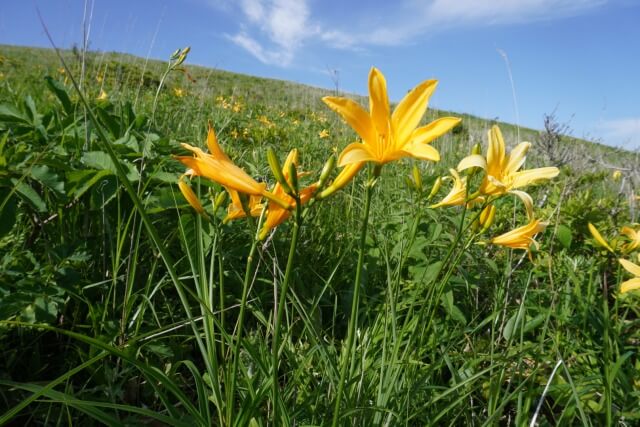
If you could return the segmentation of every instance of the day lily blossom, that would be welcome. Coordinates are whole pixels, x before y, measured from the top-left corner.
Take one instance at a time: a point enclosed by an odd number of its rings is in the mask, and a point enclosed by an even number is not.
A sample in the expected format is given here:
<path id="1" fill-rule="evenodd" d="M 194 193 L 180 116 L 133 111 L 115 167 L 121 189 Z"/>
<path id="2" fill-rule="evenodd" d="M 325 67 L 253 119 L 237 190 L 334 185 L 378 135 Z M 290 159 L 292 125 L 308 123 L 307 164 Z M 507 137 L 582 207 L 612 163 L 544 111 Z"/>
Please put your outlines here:
<path id="1" fill-rule="evenodd" d="M 274 185 L 273 194 L 281 200 L 284 200 L 287 204 L 285 209 L 273 201 L 269 203 L 266 217 L 259 235 L 260 240 L 264 239 L 271 230 L 282 223 L 291 216 L 291 211 L 295 208 L 296 200 L 291 196 L 287 194 L 285 190 L 279 182 Z M 293 188 L 293 181 L 290 176 L 291 164 L 297 166 L 298 162 L 298 153 L 297 149 L 293 149 L 287 157 L 282 167 L 282 173 L 289 186 Z M 302 206 L 310 200 L 317 188 L 315 183 L 299 191 L 298 196 Z M 298 177 L 305 175 L 298 172 Z"/>
<path id="2" fill-rule="evenodd" d="M 247 214 L 241 200 L 239 193 L 236 191 L 231 189 L 227 189 L 228 194 L 230 195 L 231 201 L 227 209 L 227 214 L 223 221 L 225 223 L 237 219 L 246 217 Z M 251 216 L 256 217 L 261 215 L 264 206 L 261 202 L 262 200 L 262 196 L 250 195 L 248 202 L 248 209 Z"/>
<path id="3" fill-rule="evenodd" d="M 630 239 L 630 242 L 626 243 L 622 248 L 624 252 L 630 252 L 640 247 L 640 231 L 639 231 L 627 226 L 621 228 L 621 233 Z"/>
<path id="4" fill-rule="evenodd" d="M 437 150 L 428 143 L 449 131 L 460 122 L 460 118 L 448 117 L 441 118 L 421 127 L 417 127 L 426 110 L 429 99 L 436 87 L 437 80 L 424 81 L 409 92 L 400 102 L 391 114 L 390 109 L 386 81 L 382 73 L 374 67 L 369 73 L 369 108 L 368 112 L 357 103 L 349 99 L 341 97 L 324 97 L 323 101 L 333 110 L 341 116 L 348 125 L 352 127 L 362 140 L 349 145 L 342 151 L 337 164 L 342 167 L 354 165 L 342 178 L 342 183 L 346 184 L 355 174 L 365 162 L 373 162 L 380 165 L 405 157 L 412 157 L 425 160 L 440 161 L 440 156 Z"/>
<path id="5" fill-rule="evenodd" d="M 624 293 L 635 290 L 640 289 L 640 266 L 637 265 L 629 261 L 623 259 L 619 259 L 619 263 L 623 266 L 623 268 L 635 276 L 635 277 L 622 283 L 621 285 L 620 292 Z"/>
<path id="6" fill-rule="evenodd" d="M 532 238 L 537 234 L 545 230 L 548 223 L 534 219 L 528 224 L 524 225 L 492 239 L 490 243 L 497 245 L 503 246 L 515 249 L 523 249 L 529 251 L 532 244 L 538 249 L 539 244 Z"/>
<path id="7" fill-rule="evenodd" d="M 547 167 L 518 171 L 525 161 L 527 152 L 531 145 L 529 142 L 522 142 L 513 149 L 509 155 L 506 154 L 504 139 L 498 126 L 494 125 L 488 133 L 488 148 L 486 158 L 479 154 L 473 154 L 463 159 L 456 168 L 460 171 L 473 167 L 478 167 L 484 169 L 486 173 L 479 190 L 483 194 L 497 196 L 511 193 L 521 198 L 530 217 L 532 213 L 532 202 L 527 193 L 515 190 L 540 181 L 556 177 L 559 173 L 559 169 L 555 167 Z"/>
<path id="8" fill-rule="evenodd" d="M 210 125 L 207 138 L 207 143 L 210 153 L 209 155 L 199 148 L 185 143 L 180 144 L 185 148 L 193 153 L 194 157 L 186 156 L 176 156 L 176 159 L 192 170 L 191 174 L 194 176 L 201 176 L 216 182 L 229 189 L 249 195 L 259 196 L 263 196 L 283 207 L 288 206 L 287 203 L 266 190 L 266 184 L 257 182 L 239 167 L 235 165 L 223 151 L 219 145 L 213 128 Z"/>
<path id="9" fill-rule="evenodd" d="M 205 211 L 197 196 L 189 185 L 185 182 L 184 178 L 193 175 L 193 170 L 189 169 L 179 178 L 178 182 L 178 186 L 181 192 L 187 201 L 192 207 L 195 210 L 201 215 L 205 213 Z"/>
<path id="10" fill-rule="evenodd" d="M 588 223 L 588 228 L 591 234 L 597 243 L 604 248 L 613 253 L 614 251 L 610 244 L 605 240 L 601 234 L 592 223 Z"/>
<path id="11" fill-rule="evenodd" d="M 467 177 L 460 177 L 457 171 L 453 169 L 450 169 L 451 177 L 453 181 L 453 186 L 449 193 L 439 202 L 430 206 L 432 208 L 436 208 L 444 206 L 456 206 L 464 204 L 466 200 L 467 194 Z M 446 180 L 448 177 L 442 178 Z"/>

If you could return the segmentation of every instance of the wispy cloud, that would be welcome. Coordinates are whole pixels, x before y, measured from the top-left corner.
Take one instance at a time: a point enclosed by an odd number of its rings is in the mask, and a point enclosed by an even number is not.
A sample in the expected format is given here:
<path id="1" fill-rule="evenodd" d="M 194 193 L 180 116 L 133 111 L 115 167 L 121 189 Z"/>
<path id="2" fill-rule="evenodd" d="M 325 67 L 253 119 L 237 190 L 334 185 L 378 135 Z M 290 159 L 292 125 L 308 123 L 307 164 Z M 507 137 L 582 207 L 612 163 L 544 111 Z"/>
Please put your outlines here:
<path id="1" fill-rule="evenodd" d="M 623 118 L 603 121 L 597 126 L 597 130 L 603 135 L 602 138 L 605 143 L 618 145 L 628 147 L 636 147 L 640 146 L 640 117 L 636 117 L 634 118 Z"/>
<path id="2" fill-rule="evenodd" d="M 361 7 L 352 6 L 353 16 L 342 16 L 344 22 L 349 22 L 348 26 L 326 21 L 324 16 L 312 16 L 309 0 L 241 0 L 236 4 L 242 18 L 236 34 L 226 35 L 229 39 L 264 63 L 289 66 L 300 48 L 311 41 L 336 49 L 362 50 L 372 46 L 405 44 L 421 36 L 460 27 L 520 24 L 534 21 L 555 19 L 575 15 L 602 5 L 608 0 L 400 0 L 392 11 L 380 11 L 377 17 L 374 5 L 366 10 L 377 25 L 361 21 L 356 14 L 362 11 Z"/>

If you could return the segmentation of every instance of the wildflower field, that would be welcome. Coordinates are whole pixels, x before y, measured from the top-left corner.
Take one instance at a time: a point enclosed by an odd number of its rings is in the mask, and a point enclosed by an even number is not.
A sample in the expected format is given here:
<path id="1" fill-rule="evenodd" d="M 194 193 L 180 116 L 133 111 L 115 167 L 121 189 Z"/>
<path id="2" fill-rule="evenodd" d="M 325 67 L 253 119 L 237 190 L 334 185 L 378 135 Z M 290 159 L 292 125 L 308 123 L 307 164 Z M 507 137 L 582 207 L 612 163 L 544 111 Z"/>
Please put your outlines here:
<path id="1" fill-rule="evenodd" d="M 551 125 L 541 132 L 428 107 L 437 84 L 428 74 L 395 103 L 388 101 L 384 69 L 374 68 L 365 76 L 370 93 L 358 96 L 189 65 L 189 48 L 178 49 L 165 63 L 111 53 L 66 51 L 0 46 L 0 425 L 342 426 L 505 425 L 640 425 L 640 226 L 636 225 L 638 172 L 636 154 L 554 133 Z"/>

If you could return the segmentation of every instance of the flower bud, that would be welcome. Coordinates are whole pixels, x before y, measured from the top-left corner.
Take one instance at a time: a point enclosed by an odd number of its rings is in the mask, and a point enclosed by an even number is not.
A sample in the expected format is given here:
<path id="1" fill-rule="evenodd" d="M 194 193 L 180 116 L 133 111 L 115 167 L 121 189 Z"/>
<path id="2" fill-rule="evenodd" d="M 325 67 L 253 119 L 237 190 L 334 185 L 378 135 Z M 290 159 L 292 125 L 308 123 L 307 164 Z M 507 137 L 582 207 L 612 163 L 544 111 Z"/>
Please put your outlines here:
<path id="1" fill-rule="evenodd" d="M 433 185 L 430 193 L 428 196 L 427 200 L 429 200 L 433 198 L 438 192 L 439 191 L 442 184 L 442 177 L 437 177 Z"/>
<path id="2" fill-rule="evenodd" d="M 421 173 L 419 167 L 416 165 L 414 165 L 412 171 L 413 178 L 416 190 L 421 193 L 423 185 Z"/>
<path id="3" fill-rule="evenodd" d="M 273 174 L 277 182 L 281 185 L 283 189 L 286 193 L 291 194 L 292 190 L 284 176 L 280 163 L 275 153 L 270 146 L 267 150 L 267 155 L 268 163 Z"/>
<path id="4" fill-rule="evenodd" d="M 335 167 L 336 163 L 336 157 L 332 154 L 325 163 L 322 170 L 317 184 L 318 186 L 318 191 L 324 188 L 324 187 Z"/>

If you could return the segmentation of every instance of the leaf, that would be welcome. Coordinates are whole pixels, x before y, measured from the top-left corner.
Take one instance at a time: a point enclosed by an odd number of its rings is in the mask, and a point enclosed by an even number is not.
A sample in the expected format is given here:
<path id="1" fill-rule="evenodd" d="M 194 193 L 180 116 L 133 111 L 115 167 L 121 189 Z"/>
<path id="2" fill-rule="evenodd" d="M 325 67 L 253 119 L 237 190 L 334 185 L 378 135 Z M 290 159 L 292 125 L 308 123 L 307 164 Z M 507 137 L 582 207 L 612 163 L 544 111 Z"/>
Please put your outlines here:
<path id="1" fill-rule="evenodd" d="M 557 238 L 564 248 L 568 249 L 571 245 L 572 241 L 572 233 L 570 228 L 563 224 L 562 224 L 558 226 L 557 233 Z"/>
<path id="2" fill-rule="evenodd" d="M 64 181 L 60 180 L 59 176 L 55 172 L 45 165 L 37 165 L 32 167 L 30 173 L 32 178 L 40 182 L 60 195 L 65 193 L 64 185 Z"/>
<path id="3" fill-rule="evenodd" d="M 73 114 L 73 109 L 71 101 L 63 85 L 58 81 L 54 79 L 50 76 L 46 76 L 45 79 L 47 83 L 47 86 L 52 93 L 56 96 L 61 103 L 66 114 L 69 115 Z"/>
<path id="4" fill-rule="evenodd" d="M 91 151 L 83 154 L 81 160 L 86 166 L 100 170 L 107 170 L 117 175 L 117 170 L 115 165 L 107 153 L 100 151 Z M 121 164 L 125 169 L 129 181 L 137 181 L 139 178 L 139 174 L 136 168 L 132 165 L 126 162 L 122 161 Z"/>
<path id="5" fill-rule="evenodd" d="M 15 196 L 10 194 L 10 189 L 0 188 L 0 237 L 1 237 L 9 233 L 13 227 L 16 221 L 16 213 L 17 201 Z"/>
<path id="6" fill-rule="evenodd" d="M 42 213 L 47 211 L 46 204 L 42 199 L 38 193 L 30 186 L 24 182 L 16 179 L 12 177 L 11 181 L 15 187 L 17 193 L 21 195 L 23 199 L 33 206 L 37 211 Z"/>
<path id="7" fill-rule="evenodd" d="M 0 104 L 0 120 L 11 123 L 11 122 L 16 123 L 20 122 L 24 124 L 31 124 L 29 118 L 19 111 L 15 106 L 6 104 Z"/>
<path id="8" fill-rule="evenodd" d="M 462 312 L 454 303 L 453 291 L 450 290 L 442 295 L 441 299 L 441 303 L 443 307 L 449 316 L 454 320 L 465 325 L 467 322 L 466 318 Z"/>
<path id="9" fill-rule="evenodd" d="M 71 182 L 78 182 L 68 193 L 76 199 L 80 198 L 82 195 L 97 183 L 104 177 L 112 174 L 112 172 L 107 170 L 102 170 L 98 171 L 92 170 L 85 170 L 81 171 L 75 171 L 67 176 Z"/>

